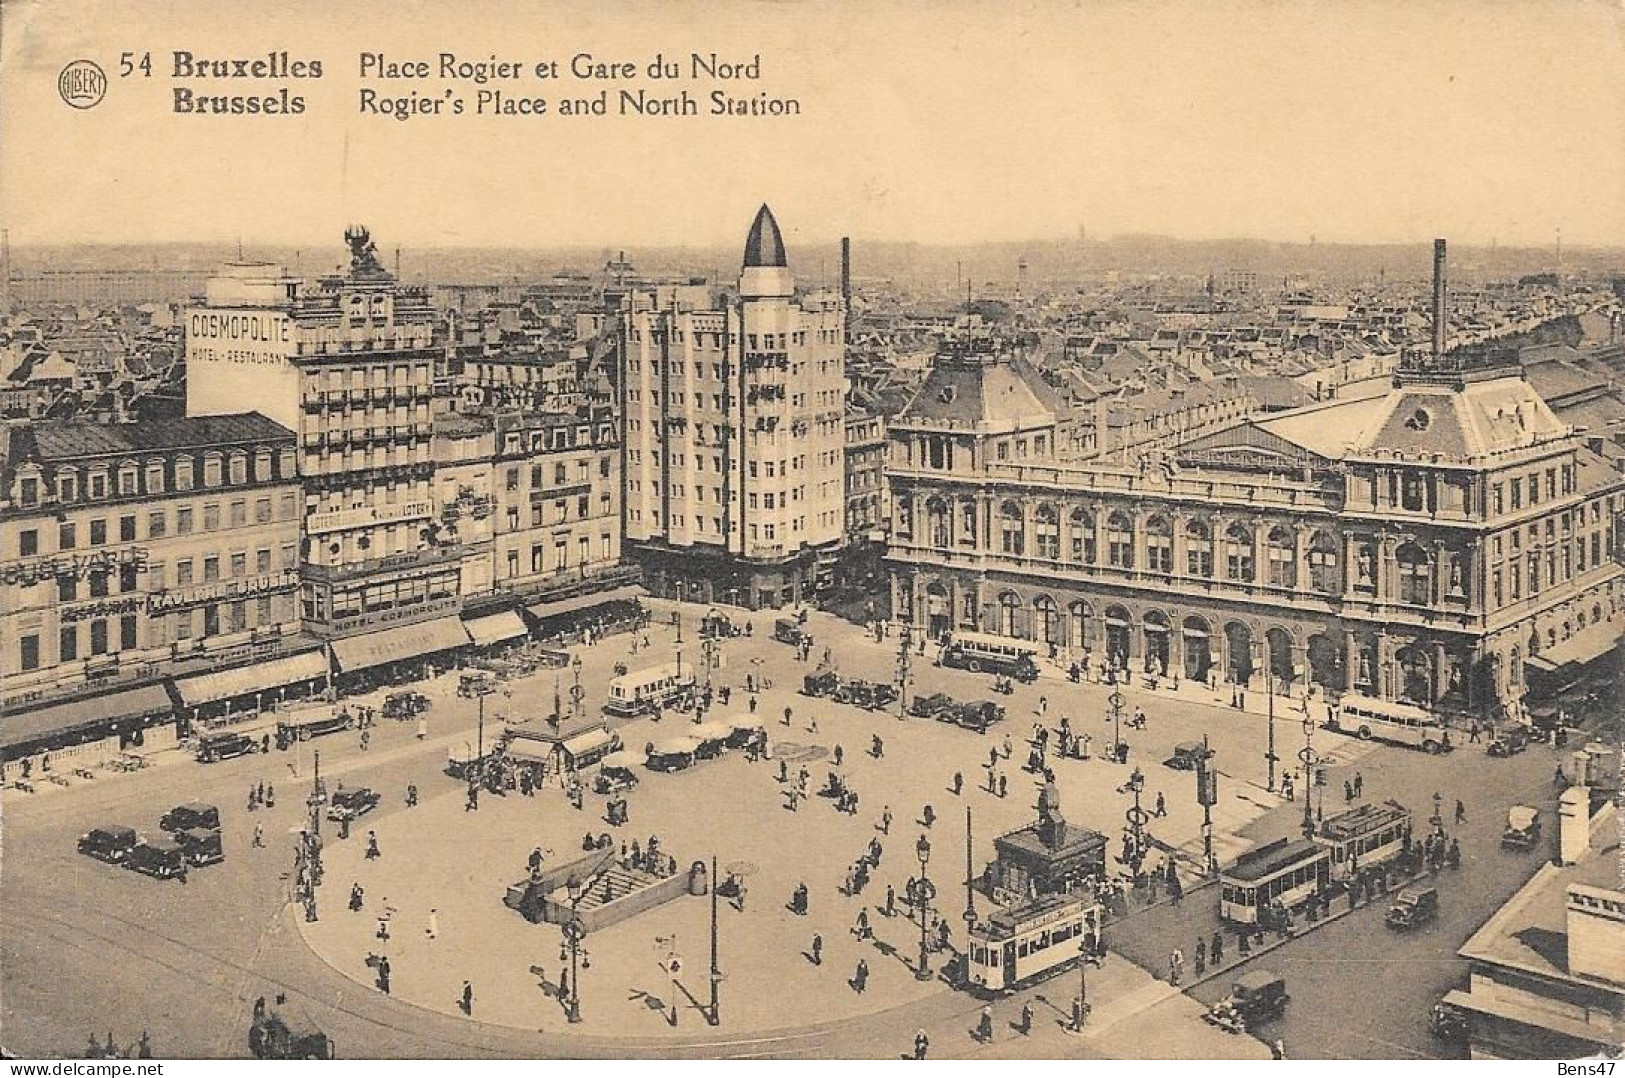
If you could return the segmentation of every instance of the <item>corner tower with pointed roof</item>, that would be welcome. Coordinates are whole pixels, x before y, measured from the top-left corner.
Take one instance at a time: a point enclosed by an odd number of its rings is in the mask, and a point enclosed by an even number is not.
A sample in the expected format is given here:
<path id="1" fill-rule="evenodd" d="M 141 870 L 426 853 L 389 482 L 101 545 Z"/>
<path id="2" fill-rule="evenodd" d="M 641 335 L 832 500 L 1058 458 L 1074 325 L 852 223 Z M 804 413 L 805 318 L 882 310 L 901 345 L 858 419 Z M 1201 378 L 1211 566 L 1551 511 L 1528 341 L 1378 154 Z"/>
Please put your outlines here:
<path id="1" fill-rule="evenodd" d="M 657 594 L 760 608 L 805 602 L 833 575 L 833 561 L 844 534 L 844 307 L 836 292 L 797 293 L 782 232 L 770 208 L 759 207 L 746 235 L 737 296 L 717 297 L 709 308 L 664 307 L 633 297 L 623 323 L 627 551 L 642 565 L 647 586 Z"/>

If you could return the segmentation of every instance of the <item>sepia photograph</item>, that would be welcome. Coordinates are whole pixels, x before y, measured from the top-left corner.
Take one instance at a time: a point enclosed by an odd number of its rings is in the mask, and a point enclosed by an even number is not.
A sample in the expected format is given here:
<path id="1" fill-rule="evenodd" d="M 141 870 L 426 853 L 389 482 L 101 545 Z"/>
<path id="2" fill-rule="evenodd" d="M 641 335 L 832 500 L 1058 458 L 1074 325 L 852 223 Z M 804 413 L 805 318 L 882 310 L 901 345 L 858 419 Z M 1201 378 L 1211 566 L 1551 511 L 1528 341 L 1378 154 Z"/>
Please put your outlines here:
<path id="1" fill-rule="evenodd" d="M 9 1075 L 238 1074 L 250 1059 L 516 1071 L 516 1060 L 749 1062 L 780 1074 L 797 1061 L 1082 1061 L 1140 1074 L 1198 1060 L 1237 1076 L 1279 1060 L 1549 1061 L 1542 1073 L 1608 1075 L 1625 1047 L 1625 881 L 1620 802 L 1625 622 L 1625 13 L 1618 0 L 876 0 L 3 0 L 0 4 L 0 1054 Z"/>

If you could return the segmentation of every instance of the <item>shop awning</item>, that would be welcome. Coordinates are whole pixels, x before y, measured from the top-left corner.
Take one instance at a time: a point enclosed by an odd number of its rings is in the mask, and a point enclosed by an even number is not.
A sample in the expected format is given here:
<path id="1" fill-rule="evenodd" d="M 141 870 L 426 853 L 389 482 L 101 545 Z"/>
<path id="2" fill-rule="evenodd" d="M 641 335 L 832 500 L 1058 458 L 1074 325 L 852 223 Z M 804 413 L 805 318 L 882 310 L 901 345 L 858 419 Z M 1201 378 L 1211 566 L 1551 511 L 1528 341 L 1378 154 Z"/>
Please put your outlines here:
<path id="1" fill-rule="evenodd" d="M 0 718 L 0 749 L 40 743 L 55 737 L 77 733 L 128 718 L 143 718 L 172 711 L 175 705 L 164 685 L 154 684 L 137 688 L 45 707 L 32 711 L 7 714 Z"/>
<path id="2" fill-rule="evenodd" d="M 546 764 L 551 758 L 557 744 L 529 739 L 509 741 L 503 749 L 503 754 L 511 761 L 523 763 Z"/>
<path id="3" fill-rule="evenodd" d="M 639 587 L 625 586 L 617 588 L 580 595 L 556 601 L 539 603 L 528 606 L 527 611 L 536 619 L 545 619 L 602 605 L 618 600 L 625 601 L 641 598 L 643 593 Z"/>
<path id="4" fill-rule="evenodd" d="M 304 681 L 325 678 L 327 674 L 327 660 L 320 650 L 281 657 L 243 667 L 197 675 L 175 681 L 176 689 L 185 705 L 194 706 L 278 688 Z"/>
<path id="5" fill-rule="evenodd" d="M 453 616 L 387 629 L 333 642 L 332 647 L 334 658 L 340 670 L 350 672 L 466 646 L 471 641 L 459 618 Z"/>
<path id="6" fill-rule="evenodd" d="M 516 612 L 507 610 L 470 619 L 464 622 L 464 626 L 475 645 L 484 646 L 509 640 L 526 635 L 528 630 L 524 622 Z"/>
<path id="7" fill-rule="evenodd" d="M 1592 632 L 1580 634 L 1525 659 L 1526 665 L 1547 672 L 1558 670 L 1566 666 L 1588 663 L 1609 651 L 1618 643 L 1617 637 L 1610 632 Z"/>
<path id="8" fill-rule="evenodd" d="M 562 744 L 563 751 L 574 758 L 610 746 L 616 739 L 604 728 L 595 728 L 567 738 Z"/>

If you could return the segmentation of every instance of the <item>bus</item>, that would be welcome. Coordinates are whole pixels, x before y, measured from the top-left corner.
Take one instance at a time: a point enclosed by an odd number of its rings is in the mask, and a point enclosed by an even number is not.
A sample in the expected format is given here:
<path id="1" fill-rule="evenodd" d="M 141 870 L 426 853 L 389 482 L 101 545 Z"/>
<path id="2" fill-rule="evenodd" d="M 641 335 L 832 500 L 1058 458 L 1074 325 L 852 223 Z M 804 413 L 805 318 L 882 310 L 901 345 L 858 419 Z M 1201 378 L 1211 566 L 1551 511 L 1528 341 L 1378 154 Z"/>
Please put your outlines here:
<path id="1" fill-rule="evenodd" d="M 988 671 L 1009 676 L 1025 682 L 1034 682 L 1039 674 L 1035 659 L 1039 646 L 1036 642 L 967 631 L 954 631 L 944 642 L 940 662 L 946 666 L 962 668 L 974 672 Z"/>
<path id="2" fill-rule="evenodd" d="M 1334 731 L 1354 734 L 1363 739 L 1376 739 L 1425 750 L 1430 753 L 1440 753 L 1451 749 L 1447 730 L 1437 716 L 1417 706 L 1354 695 L 1345 695 L 1327 726 Z"/>
<path id="3" fill-rule="evenodd" d="M 1330 877 L 1330 854 L 1326 848 L 1308 839 L 1291 840 L 1282 838 L 1258 847 L 1243 855 L 1221 873 L 1220 915 L 1224 920 L 1241 925 L 1267 925 L 1271 907 L 1278 902 L 1289 909 L 1320 894 L 1328 885 Z"/>
<path id="4" fill-rule="evenodd" d="M 1095 953 L 1099 952 L 1101 913 L 1099 905 L 1086 892 L 1046 896 L 993 914 L 987 921 L 974 923 L 969 932 L 969 946 L 966 963 L 967 985 L 973 991 L 987 995 L 1008 993 L 1076 963 L 1084 957 L 1083 946 L 1087 940 Z"/>
<path id="5" fill-rule="evenodd" d="M 668 665 L 631 672 L 611 680 L 604 710 L 612 715 L 629 716 L 652 712 L 692 694 L 695 687 L 695 678 L 692 668 L 682 668 L 675 664 Z"/>
<path id="6" fill-rule="evenodd" d="M 1333 882 L 1344 883 L 1368 869 L 1383 865 L 1404 853 L 1410 845 L 1412 830 L 1412 814 L 1397 801 L 1390 800 L 1380 804 L 1364 804 L 1325 820 L 1311 838 L 1330 853 L 1329 875 Z"/>

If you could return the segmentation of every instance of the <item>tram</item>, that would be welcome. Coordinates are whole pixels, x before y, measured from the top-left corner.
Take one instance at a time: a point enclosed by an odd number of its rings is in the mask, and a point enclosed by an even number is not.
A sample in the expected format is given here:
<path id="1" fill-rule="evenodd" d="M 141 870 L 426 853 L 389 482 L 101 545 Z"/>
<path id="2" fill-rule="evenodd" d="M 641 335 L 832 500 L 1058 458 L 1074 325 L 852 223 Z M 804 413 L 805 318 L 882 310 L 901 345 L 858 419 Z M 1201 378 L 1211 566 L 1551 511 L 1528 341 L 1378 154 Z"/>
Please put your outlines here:
<path id="1" fill-rule="evenodd" d="M 1097 947 L 1100 938 L 1101 910 L 1090 894 L 1049 895 L 1001 911 L 970 928 L 967 961 L 967 987 L 982 994 L 1003 994 L 1027 985 L 1076 963 L 1083 955 L 1085 941 Z"/>
<path id="2" fill-rule="evenodd" d="M 1221 872 L 1220 914 L 1224 920 L 1241 925 L 1261 925 L 1268 922 L 1270 908 L 1277 903 L 1291 908 L 1321 893 L 1330 883 L 1331 854 L 1327 847 L 1308 839 L 1291 840 L 1282 838 L 1250 850 Z"/>
<path id="3" fill-rule="evenodd" d="M 1397 801 L 1390 800 L 1380 804 L 1365 804 L 1325 820 L 1312 839 L 1330 853 L 1329 878 L 1336 883 L 1344 883 L 1365 870 L 1385 864 L 1404 853 L 1410 846 L 1412 830 L 1412 814 Z"/>

